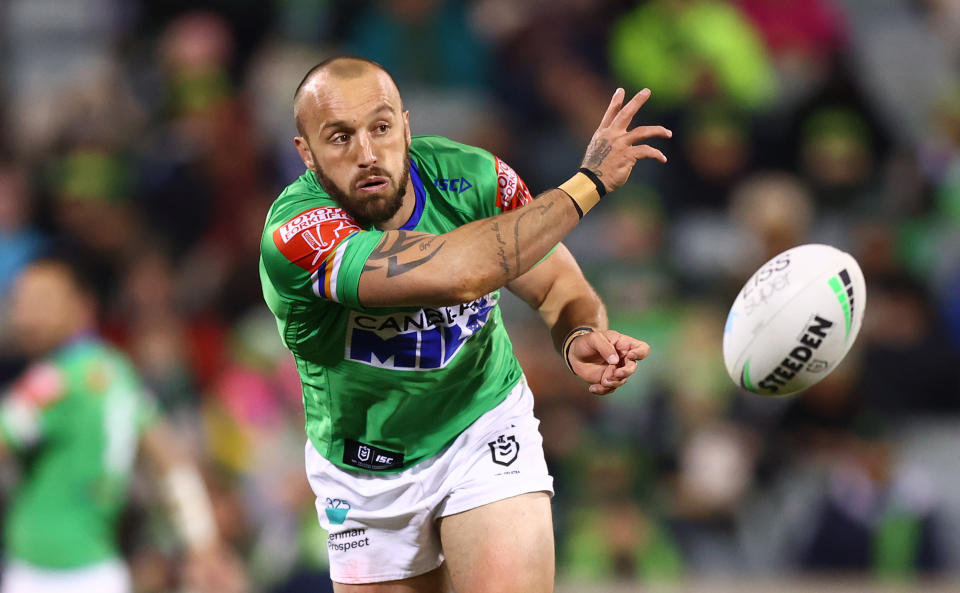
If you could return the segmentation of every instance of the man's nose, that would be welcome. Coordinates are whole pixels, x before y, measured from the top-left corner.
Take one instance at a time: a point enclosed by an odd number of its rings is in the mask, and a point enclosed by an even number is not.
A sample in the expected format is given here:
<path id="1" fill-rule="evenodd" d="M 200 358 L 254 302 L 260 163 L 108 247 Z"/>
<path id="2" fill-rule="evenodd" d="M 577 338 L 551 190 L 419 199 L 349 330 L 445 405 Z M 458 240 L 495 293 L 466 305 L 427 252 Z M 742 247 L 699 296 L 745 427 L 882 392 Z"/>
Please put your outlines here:
<path id="1" fill-rule="evenodd" d="M 364 167 L 370 167 L 377 163 L 377 157 L 374 150 L 374 146 L 372 140 L 369 135 L 363 134 L 358 138 L 358 142 L 360 153 L 359 166 Z"/>

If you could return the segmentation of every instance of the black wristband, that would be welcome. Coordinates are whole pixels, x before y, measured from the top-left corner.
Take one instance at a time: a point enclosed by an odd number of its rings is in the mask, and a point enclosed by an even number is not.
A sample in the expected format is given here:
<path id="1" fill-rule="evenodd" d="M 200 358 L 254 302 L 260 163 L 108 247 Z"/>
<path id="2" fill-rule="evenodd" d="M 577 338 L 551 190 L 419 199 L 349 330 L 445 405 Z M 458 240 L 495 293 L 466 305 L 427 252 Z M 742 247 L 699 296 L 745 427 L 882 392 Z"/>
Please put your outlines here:
<path id="1" fill-rule="evenodd" d="M 604 185 L 596 174 L 588 168 L 582 167 L 577 171 L 584 174 L 593 182 L 596 187 L 598 193 L 601 198 L 607 193 L 607 191 Z"/>
<path id="2" fill-rule="evenodd" d="M 591 333 L 595 331 L 594 328 L 587 326 L 581 326 L 570 331 L 564 339 L 562 346 L 562 354 L 565 363 L 570 372 L 576 374 L 569 360 L 569 352 L 574 338 L 587 333 Z"/>
<path id="3" fill-rule="evenodd" d="M 584 213 L 581 207 L 577 201 L 571 196 L 567 194 L 570 199 L 575 207 L 577 212 L 580 219 L 582 219 L 584 215 Z M 563 191 L 562 188 L 561 191 Z"/>

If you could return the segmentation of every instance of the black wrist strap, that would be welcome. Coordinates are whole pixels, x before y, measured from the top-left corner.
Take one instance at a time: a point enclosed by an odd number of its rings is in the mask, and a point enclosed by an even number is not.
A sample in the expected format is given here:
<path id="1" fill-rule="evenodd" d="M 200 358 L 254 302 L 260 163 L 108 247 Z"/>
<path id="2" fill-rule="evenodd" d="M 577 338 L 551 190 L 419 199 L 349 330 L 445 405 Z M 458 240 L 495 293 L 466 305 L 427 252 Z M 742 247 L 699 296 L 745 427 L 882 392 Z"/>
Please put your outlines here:
<path id="1" fill-rule="evenodd" d="M 577 170 L 585 175 L 593 182 L 596 187 L 598 193 L 601 198 L 607 193 L 607 191 L 604 185 L 599 178 L 594 172 L 589 169 L 583 167 Z"/>
<path id="2" fill-rule="evenodd" d="M 582 219 L 584 215 L 584 213 L 581 207 L 577 201 L 573 197 L 568 194 L 567 194 L 570 199 L 575 207 L 577 212 L 580 219 Z M 563 191 L 562 188 L 561 191 Z"/>
<path id="3" fill-rule="evenodd" d="M 574 338 L 587 333 L 591 333 L 595 331 L 592 327 L 582 326 L 573 329 L 565 336 L 562 346 L 562 353 L 565 364 L 570 371 L 575 374 L 575 372 L 569 359 L 569 352 L 573 342 Z"/>

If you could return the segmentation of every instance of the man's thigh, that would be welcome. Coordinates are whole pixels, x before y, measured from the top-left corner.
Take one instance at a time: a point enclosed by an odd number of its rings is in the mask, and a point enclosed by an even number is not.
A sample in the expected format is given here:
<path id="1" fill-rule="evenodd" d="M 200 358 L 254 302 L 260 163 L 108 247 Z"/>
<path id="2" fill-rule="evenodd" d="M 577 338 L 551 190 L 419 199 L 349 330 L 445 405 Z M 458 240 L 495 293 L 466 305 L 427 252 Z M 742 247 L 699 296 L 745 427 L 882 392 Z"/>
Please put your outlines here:
<path id="1" fill-rule="evenodd" d="M 455 593 L 551 593 L 554 585 L 554 542 L 550 498 L 546 492 L 533 492 L 498 501 L 460 513 L 444 517 L 439 520 L 440 536 L 448 570 Z"/>
<path id="2" fill-rule="evenodd" d="M 346 584 L 334 582 L 333 587 L 335 593 L 447 593 L 451 591 L 449 580 L 442 566 L 428 573 L 401 580 L 367 584 Z"/>

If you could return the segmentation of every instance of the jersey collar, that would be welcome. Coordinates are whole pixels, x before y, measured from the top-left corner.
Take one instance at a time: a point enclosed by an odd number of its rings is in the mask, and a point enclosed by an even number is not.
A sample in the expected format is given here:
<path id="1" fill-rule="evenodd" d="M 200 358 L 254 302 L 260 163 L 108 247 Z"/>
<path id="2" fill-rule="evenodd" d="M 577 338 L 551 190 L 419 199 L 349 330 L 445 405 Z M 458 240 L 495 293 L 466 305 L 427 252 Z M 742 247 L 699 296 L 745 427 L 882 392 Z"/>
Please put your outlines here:
<path id="1" fill-rule="evenodd" d="M 414 210 L 407 222 L 397 230 L 414 230 L 422 216 L 425 204 L 426 196 L 426 191 L 419 173 L 419 170 L 411 154 L 410 161 L 410 167 L 409 171 L 415 194 L 415 205 Z M 307 170 L 310 180 L 322 191 L 326 193 L 314 172 Z"/>
<path id="2" fill-rule="evenodd" d="M 411 155 L 410 162 L 410 176 L 414 189 L 415 197 L 416 201 L 414 210 L 407 222 L 399 230 L 414 230 L 422 216 L 424 208 L 426 196 L 426 192 L 416 164 Z"/>

